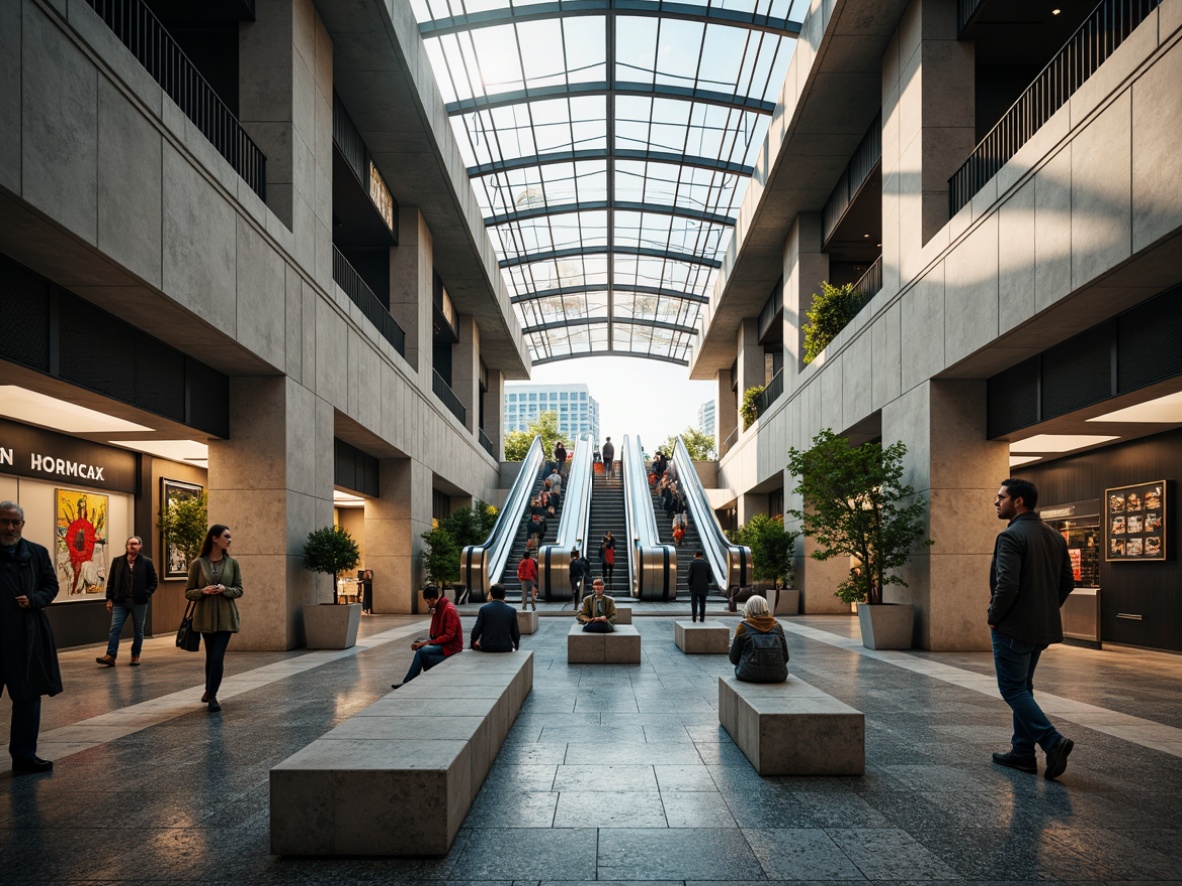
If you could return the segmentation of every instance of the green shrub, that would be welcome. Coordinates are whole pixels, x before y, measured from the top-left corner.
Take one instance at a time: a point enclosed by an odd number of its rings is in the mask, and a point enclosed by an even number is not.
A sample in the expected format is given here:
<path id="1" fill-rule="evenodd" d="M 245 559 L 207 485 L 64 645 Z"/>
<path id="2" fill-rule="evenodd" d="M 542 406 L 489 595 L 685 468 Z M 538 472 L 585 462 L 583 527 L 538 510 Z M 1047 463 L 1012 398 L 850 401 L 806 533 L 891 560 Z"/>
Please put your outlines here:
<path id="1" fill-rule="evenodd" d="M 758 419 L 759 415 L 757 407 L 757 399 L 762 394 L 765 389 L 765 385 L 754 385 L 745 390 L 740 411 L 744 424 L 744 430 L 749 429 L 752 424 Z"/>
<path id="2" fill-rule="evenodd" d="M 820 294 L 813 293 L 812 307 L 806 312 L 807 323 L 802 327 L 805 334 L 803 363 L 808 364 L 812 362 L 856 315 L 863 305 L 865 296 L 851 282 L 836 288 L 826 281 L 821 281 L 822 290 Z"/>
<path id="3" fill-rule="evenodd" d="M 360 559 L 360 552 L 357 544 L 346 530 L 336 525 L 316 530 L 309 534 L 305 543 L 303 554 L 303 567 L 311 571 L 332 575 L 333 602 L 338 603 L 338 577 L 340 573 L 353 569 Z"/>

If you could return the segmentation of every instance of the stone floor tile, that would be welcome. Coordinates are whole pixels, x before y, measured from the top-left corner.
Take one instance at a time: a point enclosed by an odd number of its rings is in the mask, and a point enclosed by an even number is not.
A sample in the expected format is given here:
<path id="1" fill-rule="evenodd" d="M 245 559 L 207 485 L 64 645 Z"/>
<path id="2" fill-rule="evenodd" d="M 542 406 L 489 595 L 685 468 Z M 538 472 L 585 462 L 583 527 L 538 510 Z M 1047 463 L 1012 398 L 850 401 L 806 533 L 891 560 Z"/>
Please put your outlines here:
<path id="1" fill-rule="evenodd" d="M 597 791 L 563 790 L 558 795 L 558 802 L 554 822 L 555 828 L 657 828 L 666 827 L 667 823 L 660 793 L 656 791 Z M 601 839 L 612 839 L 607 835 L 601 835 Z"/>
<path id="2" fill-rule="evenodd" d="M 593 829 L 491 829 L 473 829 L 450 874 L 455 879 L 480 880 L 510 879 L 515 880 L 539 880 L 546 878 L 565 880 L 592 880 L 596 878 L 597 831 Z"/>
<path id="3" fill-rule="evenodd" d="M 827 831 L 838 846 L 869 880 L 960 880 L 958 873 L 935 854 L 904 831 L 896 829 L 843 829 L 833 828 Z"/>
<path id="4" fill-rule="evenodd" d="M 632 765 L 610 764 L 592 765 L 576 763 L 558 767 L 554 782 L 554 789 L 560 791 L 596 791 L 601 792 L 624 791 L 657 791 L 658 787 L 652 765 Z M 575 756 L 575 760 L 587 758 Z"/>
<path id="5" fill-rule="evenodd" d="M 613 832 L 600 839 L 598 855 L 598 880 L 704 879 L 715 880 L 762 878 L 762 870 L 754 854 L 738 829 L 679 829 L 657 830 L 634 829 Z"/>
<path id="6" fill-rule="evenodd" d="M 864 880 L 865 875 L 822 829 L 744 829 L 743 833 L 769 879 L 789 879 L 805 881 L 824 880 Z"/>
<path id="7" fill-rule="evenodd" d="M 676 792 L 662 792 L 662 799 L 669 828 L 734 828 L 739 826 L 718 792 L 678 791 Z"/>
<path id="8" fill-rule="evenodd" d="M 465 828 L 547 828 L 555 826 L 555 809 L 560 794 L 549 791 L 525 791 L 507 781 L 502 787 L 492 786 L 482 789 L 464 821 Z"/>

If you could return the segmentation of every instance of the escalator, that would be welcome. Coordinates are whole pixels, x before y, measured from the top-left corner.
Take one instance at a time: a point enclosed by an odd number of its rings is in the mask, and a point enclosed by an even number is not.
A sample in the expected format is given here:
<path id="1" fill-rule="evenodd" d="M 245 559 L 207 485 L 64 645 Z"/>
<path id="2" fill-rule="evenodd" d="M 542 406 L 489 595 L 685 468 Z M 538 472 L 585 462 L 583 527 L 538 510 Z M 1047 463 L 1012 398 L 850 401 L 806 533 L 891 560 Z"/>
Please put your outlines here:
<path id="1" fill-rule="evenodd" d="M 677 597 L 677 550 L 673 545 L 662 543 L 657 527 L 647 475 L 647 470 L 639 438 L 625 435 L 621 448 L 621 468 L 627 530 L 624 542 L 617 545 L 617 572 L 626 565 L 631 596 L 639 600 L 654 601 L 671 601 Z"/>
<path id="2" fill-rule="evenodd" d="M 572 599 L 569 580 L 570 551 L 576 547 L 585 552 L 588 546 L 588 525 L 591 502 L 593 463 L 591 441 L 586 435 L 576 440 L 562 489 L 561 510 L 553 535 L 548 531 L 547 536 L 548 542 L 539 546 L 539 596 L 545 601 L 564 601 Z"/>
<path id="3" fill-rule="evenodd" d="M 676 547 L 677 553 L 677 588 L 679 593 L 689 595 L 688 577 L 689 567 L 697 550 L 702 549 L 701 539 L 696 520 L 691 518 L 687 520 L 686 532 L 681 545 Z M 651 487 L 654 515 L 660 539 L 663 543 L 674 545 L 672 517 L 666 513 L 663 502 L 658 495 L 658 487 Z M 719 589 L 712 578 L 710 596 L 721 594 L 725 596 L 725 588 Z"/>

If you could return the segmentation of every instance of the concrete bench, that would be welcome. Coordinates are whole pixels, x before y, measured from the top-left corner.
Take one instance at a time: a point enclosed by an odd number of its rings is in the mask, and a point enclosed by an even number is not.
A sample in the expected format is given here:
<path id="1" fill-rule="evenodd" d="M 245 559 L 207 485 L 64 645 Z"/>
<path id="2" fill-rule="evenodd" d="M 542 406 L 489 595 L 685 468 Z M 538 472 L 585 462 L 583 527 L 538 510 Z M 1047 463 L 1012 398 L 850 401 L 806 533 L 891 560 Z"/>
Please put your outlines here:
<path id="1" fill-rule="evenodd" d="M 517 619 L 519 630 L 521 634 L 532 634 L 536 632 L 538 627 L 538 611 L 532 610 L 517 610 Z"/>
<path id="2" fill-rule="evenodd" d="M 764 684 L 743 682 L 732 676 L 719 678 L 719 721 L 761 775 L 863 775 L 865 766 L 864 714 L 790 674 L 786 683 Z"/>
<path id="3" fill-rule="evenodd" d="M 636 628 L 631 625 L 615 625 L 612 633 L 594 633 L 584 632 L 581 624 L 576 623 L 571 627 L 567 640 L 567 656 L 568 664 L 583 663 L 629 663 L 639 664 L 641 660 L 641 638 Z"/>
<path id="4" fill-rule="evenodd" d="M 633 618 L 632 607 L 629 605 L 621 605 L 617 603 L 616 608 L 616 625 L 629 625 L 633 624 Z"/>
<path id="5" fill-rule="evenodd" d="M 441 856 L 448 851 L 533 683 L 533 652 L 485 653 L 467 651 L 453 656 L 362 711 L 270 770 L 271 852 L 278 855 Z"/>
<path id="6" fill-rule="evenodd" d="M 675 629 L 675 643 L 685 654 L 727 654 L 730 648 L 731 633 L 728 627 L 721 623 L 701 623 L 678 621 L 674 623 Z"/>

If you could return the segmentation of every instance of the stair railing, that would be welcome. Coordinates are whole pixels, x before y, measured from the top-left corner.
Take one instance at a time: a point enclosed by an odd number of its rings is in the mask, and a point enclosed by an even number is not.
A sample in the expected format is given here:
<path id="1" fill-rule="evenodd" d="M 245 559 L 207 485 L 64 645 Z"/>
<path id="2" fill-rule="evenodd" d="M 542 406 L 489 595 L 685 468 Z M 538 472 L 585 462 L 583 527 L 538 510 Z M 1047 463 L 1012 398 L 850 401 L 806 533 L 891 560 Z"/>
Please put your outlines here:
<path id="1" fill-rule="evenodd" d="M 731 585 L 743 586 L 752 584 L 752 555 L 749 547 L 732 543 L 726 536 L 719 523 L 683 440 L 679 436 L 674 447 L 673 459 L 680 487 L 687 504 L 690 517 L 698 531 L 704 555 L 710 566 L 716 583 L 724 594 Z"/>
<path id="2" fill-rule="evenodd" d="M 539 591 L 545 601 L 571 599 L 569 580 L 570 551 L 576 547 L 585 555 L 589 523 L 593 472 L 593 449 L 589 436 L 585 435 L 576 439 L 567 477 L 563 484 L 561 493 L 562 511 L 554 544 L 541 545 L 538 553 L 539 573 Z"/>
<path id="3" fill-rule="evenodd" d="M 676 598 L 677 586 L 676 547 L 660 541 L 641 443 L 638 437 L 625 436 L 621 448 L 621 461 L 628 546 L 628 567 L 631 596 L 638 599 L 670 601 Z"/>
<path id="4" fill-rule="evenodd" d="M 499 580 L 511 553 L 512 545 L 528 507 L 532 491 L 545 461 L 540 434 L 533 441 L 489 536 L 483 543 L 464 547 L 461 553 L 461 578 L 467 588 L 480 596 L 487 597 L 489 588 Z"/>

